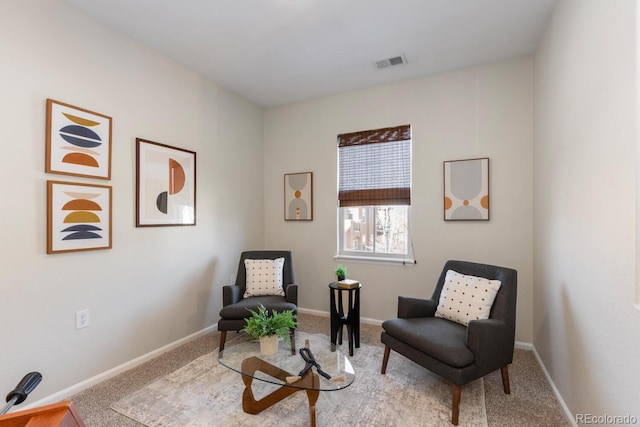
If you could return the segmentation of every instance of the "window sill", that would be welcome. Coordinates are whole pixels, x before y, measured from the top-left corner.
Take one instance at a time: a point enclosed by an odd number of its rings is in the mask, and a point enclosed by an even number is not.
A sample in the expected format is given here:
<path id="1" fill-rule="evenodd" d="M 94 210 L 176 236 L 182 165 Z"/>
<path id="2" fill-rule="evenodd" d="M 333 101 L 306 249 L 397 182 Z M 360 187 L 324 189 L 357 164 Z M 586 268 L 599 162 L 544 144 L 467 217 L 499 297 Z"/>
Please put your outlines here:
<path id="1" fill-rule="evenodd" d="M 339 261 L 339 260 L 359 262 L 367 263 L 384 264 L 395 264 L 399 265 L 412 266 L 418 262 L 414 259 L 404 259 L 394 258 L 374 257 L 361 256 L 347 255 L 335 255 L 333 260 Z"/>

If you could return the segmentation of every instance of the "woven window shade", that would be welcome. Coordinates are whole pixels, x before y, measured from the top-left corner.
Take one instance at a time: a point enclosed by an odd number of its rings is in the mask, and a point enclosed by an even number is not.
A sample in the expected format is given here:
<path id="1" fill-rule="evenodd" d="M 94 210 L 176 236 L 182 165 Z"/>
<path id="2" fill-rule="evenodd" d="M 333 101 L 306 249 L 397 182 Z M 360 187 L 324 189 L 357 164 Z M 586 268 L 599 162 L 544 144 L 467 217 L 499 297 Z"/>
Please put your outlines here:
<path id="1" fill-rule="evenodd" d="M 411 131 L 410 124 L 396 127 L 364 131 L 338 135 L 339 159 L 339 207 L 382 205 L 411 205 Z"/>

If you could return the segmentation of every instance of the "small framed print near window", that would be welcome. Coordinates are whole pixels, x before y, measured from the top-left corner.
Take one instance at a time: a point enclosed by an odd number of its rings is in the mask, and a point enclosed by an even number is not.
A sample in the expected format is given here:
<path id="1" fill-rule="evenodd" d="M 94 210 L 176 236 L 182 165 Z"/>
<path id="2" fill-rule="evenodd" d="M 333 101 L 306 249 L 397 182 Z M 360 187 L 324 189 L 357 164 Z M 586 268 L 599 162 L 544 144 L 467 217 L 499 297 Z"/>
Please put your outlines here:
<path id="1" fill-rule="evenodd" d="M 448 161 L 444 161 L 444 221 L 469 220 L 489 220 L 489 158 Z"/>
<path id="2" fill-rule="evenodd" d="M 311 221 L 313 218 L 313 193 L 312 180 L 313 176 L 312 172 L 306 172 L 302 173 L 284 174 L 284 218 L 288 221 Z"/>
<path id="3" fill-rule="evenodd" d="M 45 172 L 109 180 L 111 176 L 111 158 L 112 118 L 108 116 L 56 101 L 47 98 L 46 117 L 46 153 Z"/>
<path id="4" fill-rule="evenodd" d="M 190 151 L 138 138 L 136 142 L 137 163 L 136 178 L 136 227 L 159 226 L 183 226 L 196 224 L 196 152 Z"/>
<path id="5" fill-rule="evenodd" d="M 104 249 L 110 249 L 112 245 L 112 191 L 110 186 L 84 184 L 69 182 L 47 181 L 47 254 Z"/>

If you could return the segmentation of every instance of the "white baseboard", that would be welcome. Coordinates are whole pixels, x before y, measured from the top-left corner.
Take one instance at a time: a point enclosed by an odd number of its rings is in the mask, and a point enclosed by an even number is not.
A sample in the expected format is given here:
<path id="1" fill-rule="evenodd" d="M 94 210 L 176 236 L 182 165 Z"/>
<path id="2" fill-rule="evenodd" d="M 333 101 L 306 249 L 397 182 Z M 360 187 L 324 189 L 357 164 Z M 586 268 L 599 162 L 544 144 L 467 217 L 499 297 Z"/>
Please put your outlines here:
<path id="1" fill-rule="evenodd" d="M 330 313 L 327 311 L 323 311 L 310 309 L 298 308 L 298 311 L 301 313 L 314 315 L 322 317 L 330 317 Z M 369 318 L 365 318 L 361 317 L 360 320 L 361 323 L 379 326 L 383 323 L 381 320 Z"/>
<path id="2" fill-rule="evenodd" d="M 579 427 L 575 420 L 574 415 L 570 410 L 566 404 L 563 398 L 558 389 L 553 381 L 540 356 L 534 346 L 532 346 L 532 350 L 547 380 L 551 387 L 553 392 L 561 407 L 567 419 L 571 424 L 572 426 Z"/>
<path id="3" fill-rule="evenodd" d="M 140 365 L 154 358 L 211 332 L 217 330 L 217 323 L 166 345 L 97 375 L 39 400 L 26 406 L 21 409 L 26 409 L 58 402 L 67 399 L 71 396 L 91 387 L 99 383 Z"/>
<path id="4" fill-rule="evenodd" d="M 323 317 L 329 317 L 329 312 L 327 311 L 323 311 L 311 309 L 308 309 L 299 307 L 297 312 Z"/>

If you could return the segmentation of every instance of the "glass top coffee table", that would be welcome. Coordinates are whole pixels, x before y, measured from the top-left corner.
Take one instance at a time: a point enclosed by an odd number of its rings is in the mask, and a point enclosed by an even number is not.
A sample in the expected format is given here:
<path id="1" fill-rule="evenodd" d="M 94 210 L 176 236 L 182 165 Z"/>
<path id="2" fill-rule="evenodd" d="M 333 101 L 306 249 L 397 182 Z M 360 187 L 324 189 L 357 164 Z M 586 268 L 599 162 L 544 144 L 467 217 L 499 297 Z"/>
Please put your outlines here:
<path id="1" fill-rule="evenodd" d="M 296 343 L 304 343 L 292 354 L 290 345 L 282 341 L 278 342 L 278 351 L 273 355 L 261 355 L 258 341 L 247 342 L 226 347 L 218 356 L 218 363 L 241 374 L 245 387 L 242 398 L 243 409 L 246 413 L 257 414 L 298 391 L 305 391 L 308 399 L 312 427 L 316 425 L 316 416 L 315 407 L 320 391 L 334 391 L 343 389 L 352 384 L 355 378 L 355 372 L 347 356 L 325 336 L 296 332 Z M 280 385 L 278 389 L 258 400 L 255 399 L 251 386 L 254 379 L 265 382 Z"/>

